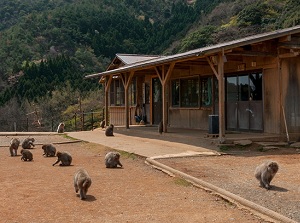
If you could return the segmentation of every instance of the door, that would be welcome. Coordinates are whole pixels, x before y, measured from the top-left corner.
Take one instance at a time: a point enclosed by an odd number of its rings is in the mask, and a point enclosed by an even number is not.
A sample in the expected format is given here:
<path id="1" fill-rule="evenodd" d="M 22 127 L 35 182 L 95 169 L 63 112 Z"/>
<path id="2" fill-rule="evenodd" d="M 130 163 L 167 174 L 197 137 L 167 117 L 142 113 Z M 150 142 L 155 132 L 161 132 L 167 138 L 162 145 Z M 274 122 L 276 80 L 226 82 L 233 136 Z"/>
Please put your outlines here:
<path id="1" fill-rule="evenodd" d="M 259 73 L 254 73 L 243 75 L 228 77 L 226 79 L 226 126 L 228 130 L 243 131 L 263 131 L 263 118 L 262 85 L 262 73 L 258 72 Z"/>
<path id="2" fill-rule="evenodd" d="M 158 124 L 161 122 L 162 118 L 162 86 L 160 81 L 159 78 L 153 78 L 152 81 L 152 124 Z"/>

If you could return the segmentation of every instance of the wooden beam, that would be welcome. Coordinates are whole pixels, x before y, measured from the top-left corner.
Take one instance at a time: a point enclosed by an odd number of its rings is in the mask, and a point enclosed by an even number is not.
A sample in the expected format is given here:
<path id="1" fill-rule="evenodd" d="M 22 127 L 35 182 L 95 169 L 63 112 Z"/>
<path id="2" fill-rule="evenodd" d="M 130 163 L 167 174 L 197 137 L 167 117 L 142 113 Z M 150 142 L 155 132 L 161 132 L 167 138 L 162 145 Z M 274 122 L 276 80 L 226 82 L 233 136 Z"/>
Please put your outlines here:
<path id="1" fill-rule="evenodd" d="M 275 53 L 270 53 L 255 51 L 243 51 L 237 52 L 238 51 L 234 52 L 228 53 L 229 56 L 251 56 L 255 57 L 253 56 L 268 57 L 277 57 L 277 54 Z"/>
<path id="2" fill-rule="evenodd" d="M 288 58 L 295 57 L 299 55 L 300 55 L 300 52 L 292 52 L 290 53 L 280 54 L 277 56 L 281 59 L 284 58 Z"/>
<path id="3" fill-rule="evenodd" d="M 168 81 L 169 80 L 174 68 L 175 64 L 175 62 L 172 62 L 169 67 L 167 72 L 163 81 L 164 86 Z"/>
<path id="4" fill-rule="evenodd" d="M 132 70 L 131 69 L 130 73 L 124 76 L 124 82 L 125 98 L 125 125 L 126 129 L 129 129 L 129 110 L 128 93 L 128 89 L 131 81 L 134 74 L 134 71 Z"/>
<path id="5" fill-rule="evenodd" d="M 155 69 L 156 73 L 160 80 L 161 83 L 161 85 L 163 81 L 161 72 L 159 70 L 157 66 L 153 69 Z"/>
<path id="6" fill-rule="evenodd" d="M 222 52 L 221 51 L 218 55 L 218 76 L 219 76 L 218 80 L 219 98 L 219 139 L 220 143 L 223 143 L 225 140 L 225 94 L 224 75 L 224 65 L 223 56 L 224 56 Z"/>
<path id="7" fill-rule="evenodd" d="M 279 42 L 290 42 L 291 40 L 291 35 L 286 35 L 288 36 L 284 36 L 279 38 Z"/>
<path id="8" fill-rule="evenodd" d="M 112 75 L 108 77 L 106 77 L 105 86 L 105 125 L 108 126 L 109 120 L 108 121 L 109 114 L 108 116 L 109 110 L 108 111 L 109 103 L 109 98 L 108 96 L 110 87 L 112 80 Z"/>
<path id="9" fill-rule="evenodd" d="M 278 47 L 282 48 L 291 49 L 300 49 L 300 45 L 299 42 L 290 42 L 288 43 L 280 43 L 279 42 Z"/>
<path id="10" fill-rule="evenodd" d="M 219 79 L 219 75 L 214 66 L 213 63 L 209 57 L 206 57 L 207 60 L 213 72 L 217 78 L 218 79 Z"/>

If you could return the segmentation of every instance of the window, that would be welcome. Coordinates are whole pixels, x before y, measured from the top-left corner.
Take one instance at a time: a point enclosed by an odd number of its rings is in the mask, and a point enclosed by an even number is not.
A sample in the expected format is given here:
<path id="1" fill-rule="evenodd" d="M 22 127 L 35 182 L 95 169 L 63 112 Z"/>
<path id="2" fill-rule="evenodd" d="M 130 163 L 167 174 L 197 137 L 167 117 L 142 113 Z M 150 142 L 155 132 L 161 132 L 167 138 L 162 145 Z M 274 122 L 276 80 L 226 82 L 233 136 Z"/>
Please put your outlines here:
<path id="1" fill-rule="evenodd" d="M 115 106 L 124 106 L 125 104 L 125 90 L 121 79 L 117 78 L 114 78 L 110 86 L 110 105 Z M 131 106 L 136 104 L 136 78 L 133 78 L 128 90 L 128 102 Z"/>
<path id="2" fill-rule="evenodd" d="M 182 79 L 180 82 L 180 97 L 181 107 L 198 107 L 199 86 L 199 82 L 198 78 L 194 78 L 192 79 Z"/>
<path id="3" fill-rule="evenodd" d="M 130 106 L 132 106 L 136 104 L 136 79 L 135 76 L 132 80 L 132 82 L 129 87 L 128 92 L 129 97 L 128 100 Z"/>
<path id="4" fill-rule="evenodd" d="M 203 78 L 199 81 L 201 81 L 201 106 L 206 107 L 211 106 L 212 104 L 212 78 Z"/>
<path id="5" fill-rule="evenodd" d="M 173 108 L 174 107 L 208 107 L 212 105 L 212 101 L 213 97 L 212 92 L 212 80 L 214 80 L 210 77 L 208 78 L 204 78 L 194 77 L 192 78 L 176 79 L 171 81 L 172 98 L 171 99 Z"/>

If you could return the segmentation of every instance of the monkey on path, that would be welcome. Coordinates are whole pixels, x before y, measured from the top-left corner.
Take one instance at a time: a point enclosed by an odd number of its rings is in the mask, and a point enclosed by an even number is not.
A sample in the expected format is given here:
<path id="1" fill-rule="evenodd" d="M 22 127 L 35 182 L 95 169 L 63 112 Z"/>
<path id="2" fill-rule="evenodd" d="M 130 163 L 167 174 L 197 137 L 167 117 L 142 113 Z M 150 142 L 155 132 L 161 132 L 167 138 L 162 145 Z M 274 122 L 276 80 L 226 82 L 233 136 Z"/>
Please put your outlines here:
<path id="1" fill-rule="evenodd" d="M 114 136 L 113 132 L 114 126 L 113 124 L 109 124 L 111 125 L 107 127 L 105 131 L 105 135 L 108 136 Z"/>
<path id="2" fill-rule="evenodd" d="M 88 173 L 85 169 L 81 168 L 76 171 L 74 177 L 74 186 L 76 194 L 79 190 L 80 198 L 81 200 L 86 199 L 86 194 L 88 190 L 91 185 L 92 182 L 90 177 Z"/>
<path id="3" fill-rule="evenodd" d="M 118 165 L 122 167 L 124 166 L 120 163 L 120 153 L 118 152 L 110 152 L 106 154 L 105 158 L 105 162 L 106 168 L 117 168 Z"/>
<path id="4" fill-rule="evenodd" d="M 22 143 L 22 148 L 25 149 L 30 149 L 34 148 L 35 144 L 34 146 L 35 139 L 33 138 L 27 137 L 29 138 L 24 139 Z"/>
<path id="5" fill-rule="evenodd" d="M 159 134 L 162 134 L 163 130 L 163 121 L 161 121 L 158 126 L 158 130 Z"/>
<path id="6" fill-rule="evenodd" d="M 67 166 L 71 165 L 72 159 L 72 157 L 70 153 L 66 152 L 62 152 L 58 151 L 57 153 L 57 157 L 58 157 L 56 162 L 54 163 L 53 164 L 54 167 L 57 163 L 62 162 L 58 165 L 63 166 Z"/>
<path id="7" fill-rule="evenodd" d="M 20 153 L 22 154 L 21 160 L 26 161 L 32 161 L 33 159 L 33 154 L 27 149 L 21 149 Z"/>
<path id="8" fill-rule="evenodd" d="M 256 167 L 255 174 L 256 179 L 260 182 L 260 186 L 267 189 L 268 190 L 271 188 L 270 183 L 274 177 L 277 172 L 279 168 L 278 164 L 276 162 L 272 161 L 267 161 Z"/>
<path id="9" fill-rule="evenodd" d="M 57 131 L 57 133 L 64 133 L 64 129 L 65 125 L 62 121 L 58 126 Z"/>
<path id="10" fill-rule="evenodd" d="M 102 129 L 105 128 L 105 120 L 103 120 L 100 122 L 100 126 Z"/>
<path id="11" fill-rule="evenodd" d="M 13 138 L 12 140 L 11 138 L 9 150 L 10 150 L 10 155 L 13 156 L 17 156 L 17 151 L 20 144 L 20 140 L 17 138 Z"/>
<path id="12" fill-rule="evenodd" d="M 48 156 L 53 157 L 55 156 L 56 150 L 56 149 L 53 144 L 44 144 L 42 147 L 42 148 L 44 152 L 43 156 L 48 157 Z"/>

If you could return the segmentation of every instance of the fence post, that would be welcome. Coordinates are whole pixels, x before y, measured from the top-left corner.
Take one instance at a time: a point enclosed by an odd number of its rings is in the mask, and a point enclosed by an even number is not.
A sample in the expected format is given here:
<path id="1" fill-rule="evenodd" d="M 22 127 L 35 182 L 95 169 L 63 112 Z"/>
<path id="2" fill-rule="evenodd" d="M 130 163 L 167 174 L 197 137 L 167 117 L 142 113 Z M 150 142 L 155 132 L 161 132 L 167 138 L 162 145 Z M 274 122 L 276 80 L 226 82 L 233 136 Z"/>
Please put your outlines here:
<path id="1" fill-rule="evenodd" d="M 76 116 L 77 116 L 76 111 L 74 116 L 75 120 L 75 123 L 74 121 L 75 127 L 75 133 L 77 131 L 77 127 Z"/>
<path id="2" fill-rule="evenodd" d="M 91 120 L 92 130 L 92 132 L 94 128 L 93 124 L 94 125 L 93 112 L 92 108 L 91 111 Z"/>
<path id="3" fill-rule="evenodd" d="M 27 116 L 26 121 L 26 127 L 28 133 L 29 130 L 29 121 Z"/>
<path id="4" fill-rule="evenodd" d="M 53 116 L 52 118 L 51 116 L 51 131 L 54 132 L 53 126 L 54 126 Z"/>
<path id="5" fill-rule="evenodd" d="M 82 111 L 82 122 L 81 131 L 84 131 L 84 120 L 85 122 L 84 117 L 84 111 Z"/>

